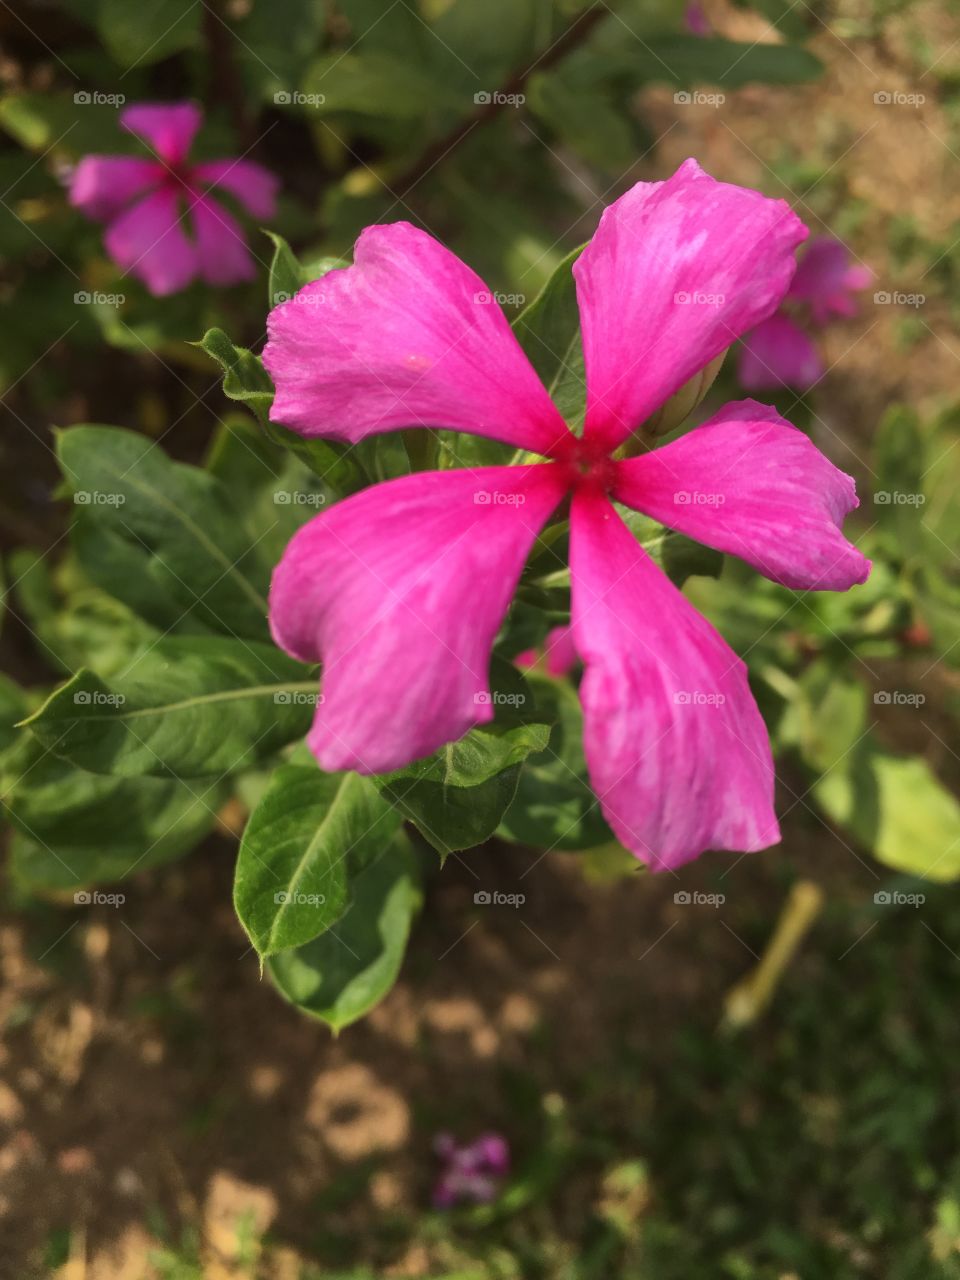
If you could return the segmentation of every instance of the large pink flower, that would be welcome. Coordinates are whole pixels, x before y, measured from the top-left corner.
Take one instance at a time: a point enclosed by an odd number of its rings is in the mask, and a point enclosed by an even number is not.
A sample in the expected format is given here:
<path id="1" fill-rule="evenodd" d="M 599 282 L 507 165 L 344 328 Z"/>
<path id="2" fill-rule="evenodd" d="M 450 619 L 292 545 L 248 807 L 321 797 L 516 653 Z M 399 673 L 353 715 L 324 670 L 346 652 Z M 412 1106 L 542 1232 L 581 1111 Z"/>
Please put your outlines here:
<path id="1" fill-rule="evenodd" d="M 614 453 L 659 406 L 740 336 L 774 311 L 791 281 L 795 249 L 807 232 L 785 203 L 712 179 L 690 159 L 665 183 L 640 183 L 605 211 L 596 234 L 574 265 L 586 370 L 586 423 L 579 437 L 565 423 L 479 277 L 429 235 L 405 223 L 368 228 L 357 241 L 354 266 L 327 274 L 271 313 L 264 359 L 278 389 L 271 417 L 305 434 L 357 442 L 372 433 L 419 424 L 493 437 L 550 461 L 416 474 L 373 486 L 316 517 L 295 535 L 273 577 L 269 614 L 276 643 L 302 661 L 323 662 L 323 697 L 307 742 L 323 768 L 374 773 L 393 770 L 436 750 L 494 716 L 488 682 L 491 650 L 532 544 L 565 497 L 571 497 L 572 634 L 585 671 L 581 685 L 587 763 L 605 816 L 620 840 L 654 868 L 674 867 L 710 847 L 757 851 L 780 838 L 773 808 L 773 766 L 765 728 L 749 690 L 745 665 L 644 552 L 613 504 L 619 502 L 745 561 L 792 588 L 846 588 L 865 579 L 870 564 L 839 532 L 844 515 L 857 504 L 853 482 L 773 410 L 748 400 L 728 405 L 703 425 L 656 451 L 618 462 Z"/>
<path id="2" fill-rule="evenodd" d="M 188 164 L 189 149 L 202 120 L 200 109 L 191 104 L 133 104 L 120 114 L 120 125 L 148 143 L 156 159 L 94 155 L 84 157 L 75 168 L 70 183 L 70 203 L 91 218 L 106 223 L 105 248 L 119 267 L 141 279 L 154 295 L 167 295 L 181 290 L 197 277 L 212 285 L 227 285 L 253 278 L 256 270 L 241 227 L 225 207 L 208 194 L 213 186 L 228 192 L 255 218 L 270 219 L 274 212 L 278 180 L 259 164 L 243 159 L 224 159 Z"/>

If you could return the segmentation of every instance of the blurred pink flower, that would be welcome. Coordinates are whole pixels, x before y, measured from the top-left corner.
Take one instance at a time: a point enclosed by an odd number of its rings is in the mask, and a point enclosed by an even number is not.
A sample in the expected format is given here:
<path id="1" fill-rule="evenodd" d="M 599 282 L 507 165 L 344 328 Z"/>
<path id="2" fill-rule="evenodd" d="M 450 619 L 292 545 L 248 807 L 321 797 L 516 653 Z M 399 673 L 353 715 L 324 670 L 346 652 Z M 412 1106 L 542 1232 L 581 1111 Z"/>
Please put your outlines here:
<path id="1" fill-rule="evenodd" d="M 685 7 L 684 18 L 684 26 L 689 34 L 703 38 L 713 36 L 713 28 L 702 7 L 698 0 L 691 0 Z"/>
<path id="2" fill-rule="evenodd" d="M 786 386 L 801 391 L 809 390 L 824 374 L 823 360 L 807 329 L 825 326 L 834 316 L 851 317 L 856 313 L 855 292 L 866 287 L 873 277 L 869 268 L 851 263 L 849 250 L 840 242 L 826 236 L 810 242 L 799 264 L 781 309 L 744 336 L 739 359 L 738 375 L 743 388 L 752 391 L 770 391 Z"/>
<path id="3" fill-rule="evenodd" d="M 773 763 L 764 723 L 750 692 L 745 665 L 651 559 L 617 511 L 616 502 L 745 561 L 776 582 L 797 589 L 845 589 L 866 579 L 870 564 L 841 534 L 842 519 L 857 504 L 854 483 L 772 408 L 747 400 L 730 405 L 670 444 L 622 461 L 615 454 L 653 413 L 737 339 L 773 313 L 787 291 L 806 229 L 785 203 L 713 179 L 690 159 L 667 181 L 637 184 L 603 213 L 598 229 L 573 266 L 586 372 L 586 418 L 581 436 L 568 427 L 483 281 L 427 233 L 405 223 L 369 227 L 356 242 L 353 266 L 332 271 L 271 311 L 263 359 L 277 390 L 270 417 L 305 435 L 356 442 L 378 432 L 417 425 L 463 431 L 499 440 L 549 461 L 416 473 L 370 487 L 332 506 L 296 532 L 273 575 L 270 624 L 276 644 L 303 662 L 322 662 L 323 693 L 307 742 L 322 768 L 376 774 L 402 768 L 495 718 L 489 680 L 492 648 L 535 540 L 560 505 L 569 497 L 572 646 L 583 666 L 584 749 L 592 785 L 617 839 L 655 869 L 675 867 L 710 847 L 753 852 L 780 839 L 773 807 Z"/>
<path id="4" fill-rule="evenodd" d="M 542 661 L 548 675 L 555 677 L 561 677 L 569 673 L 579 662 L 573 643 L 572 630 L 569 626 L 557 626 L 550 630 L 545 640 L 542 652 L 537 649 L 527 649 L 516 656 L 515 663 L 518 667 L 525 670 L 537 667 Z"/>
<path id="5" fill-rule="evenodd" d="M 104 247 L 119 267 L 141 279 L 154 295 L 168 295 L 181 290 L 198 277 L 210 285 L 227 285 L 254 278 L 256 269 L 241 227 L 223 205 L 208 194 L 213 187 L 231 194 L 254 218 L 269 219 L 274 215 L 278 179 L 259 164 L 243 159 L 221 159 L 192 164 L 187 161 L 190 148 L 203 116 L 193 103 L 172 104 L 134 104 L 121 111 L 120 125 L 146 142 L 154 153 L 154 159 L 125 156 L 88 155 L 79 162 L 70 178 L 70 203 L 89 217 L 106 224 Z"/>
<path id="6" fill-rule="evenodd" d="M 460 1202 L 489 1203 L 497 1196 L 498 1185 L 509 1172 L 509 1147 L 506 1139 L 497 1133 L 485 1133 L 469 1145 L 458 1145 L 450 1133 L 438 1134 L 434 1141 L 434 1150 L 444 1166 L 434 1187 L 432 1199 L 436 1208 L 449 1208 Z"/>

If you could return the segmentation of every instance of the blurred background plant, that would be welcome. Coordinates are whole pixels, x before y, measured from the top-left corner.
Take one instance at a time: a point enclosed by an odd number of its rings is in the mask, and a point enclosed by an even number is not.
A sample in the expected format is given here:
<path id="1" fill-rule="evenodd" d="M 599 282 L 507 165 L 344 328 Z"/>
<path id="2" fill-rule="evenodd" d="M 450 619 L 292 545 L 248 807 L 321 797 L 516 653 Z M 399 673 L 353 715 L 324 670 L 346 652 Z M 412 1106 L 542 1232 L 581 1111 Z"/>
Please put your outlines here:
<path id="1" fill-rule="evenodd" d="M 960 1180 L 953 1001 L 960 937 L 950 884 L 960 873 L 957 736 L 960 611 L 955 306 L 960 24 L 942 3 L 704 4 L 694 31 L 682 4 L 548 0 L 70 1 L 1 7 L 0 240 L 7 322 L 0 358 L 4 606 L 0 788 L 7 816 L 1 1116 L 11 1129 L 2 1167 L 20 1275 L 353 1277 L 401 1275 L 576 1278 L 960 1276 Z M 270 964 L 284 994 L 336 1028 L 367 1012 L 394 983 L 412 917 L 426 895 L 399 984 L 369 1018 L 336 1041 L 258 984 L 256 958 L 226 905 L 239 833 L 267 787 L 257 762 L 212 780 L 91 774 L 15 725 L 80 666 L 108 684 L 143 646 L 208 630 L 203 610 L 141 591 L 164 527 L 146 518 L 134 544 L 117 536 L 116 509 L 63 501 L 127 452 L 221 544 L 237 509 L 256 544 L 250 577 L 263 581 L 290 533 L 345 481 L 319 477 L 257 424 L 270 390 L 255 362 L 270 301 L 345 258 L 364 224 L 407 217 L 445 240 L 519 316 L 593 228 L 601 208 L 636 180 L 664 177 L 689 153 L 717 176 L 786 197 L 818 235 L 839 238 L 874 281 L 857 295 L 857 311 L 818 333 L 825 373 L 802 396 L 785 388 L 769 397 L 859 482 L 858 544 L 875 560 L 870 582 L 846 596 L 796 594 L 698 558 L 674 565 L 690 596 L 745 658 L 777 750 L 784 846 L 753 859 L 710 854 L 681 877 L 640 878 L 589 807 L 570 683 L 536 671 L 527 676 L 554 724 L 550 752 L 528 755 L 481 851 L 459 830 L 442 875 L 418 882 L 432 852 L 403 843 L 400 949 L 372 948 L 329 980 L 329 955 Z M 246 156 L 273 170 L 282 184 L 272 239 L 251 229 L 257 281 L 157 298 L 105 257 L 101 230 L 68 206 L 64 184 L 83 155 L 139 152 L 117 124 L 124 103 L 190 99 L 206 111 L 194 158 Z M 489 1129 L 509 1138 L 513 1170 L 493 1204 L 430 1212 L 431 1135 L 441 1129 L 467 1144 Z M 812 877 L 826 898 L 765 1013 L 719 1032 L 725 997 L 762 958 L 791 886 Z M 362 456 L 366 479 L 417 463 L 395 439 Z M 532 564 L 526 599 L 563 612 L 564 588 Z M 699 414 L 743 394 L 731 355 Z M 72 902 L 77 887 L 125 894 L 136 910 Z M 511 653 L 540 641 L 522 604 L 514 616 Z M 482 905 L 487 886 L 527 897 L 524 910 Z M 86 422 L 114 423 L 132 434 L 69 431 Z M 277 492 L 312 493 L 314 504 L 278 506 Z"/>

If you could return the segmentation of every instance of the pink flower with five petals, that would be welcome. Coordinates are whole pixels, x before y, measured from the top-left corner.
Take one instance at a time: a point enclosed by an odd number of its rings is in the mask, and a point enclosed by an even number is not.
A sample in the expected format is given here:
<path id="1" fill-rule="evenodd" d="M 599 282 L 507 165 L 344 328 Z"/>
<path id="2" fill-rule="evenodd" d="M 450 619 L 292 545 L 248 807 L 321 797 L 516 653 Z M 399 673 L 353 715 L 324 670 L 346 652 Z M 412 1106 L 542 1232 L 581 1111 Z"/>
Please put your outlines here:
<path id="1" fill-rule="evenodd" d="M 615 453 L 656 409 L 727 347 L 774 311 L 789 287 L 805 228 L 785 203 L 712 179 L 690 159 L 667 182 L 639 183 L 608 208 L 574 268 L 586 371 L 586 420 L 579 437 L 565 423 L 501 313 L 480 278 L 429 234 L 403 223 L 368 228 L 357 241 L 353 266 L 329 273 L 271 312 L 264 360 L 278 392 L 270 416 L 305 435 L 358 442 L 373 433 L 419 425 L 487 436 L 543 457 L 544 462 L 414 474 L 372 486 L 316 517 L 295 534 L 273 576 L 269 615 L 275 642 L 302 661 L 323 663 L 323 694 L 307 743 L 323 769 L 386 773 L 431 753 L 494 716 L 488 680 L 491 650 L 532 546 L 543 526 L 569 496 L 573 645 L 585 671 L 580 685 L 587 766 L 606 819 L 621 842 L 653 868 L 675 867 L 709 848 L 756 851 L 778 841 L 770 746 L 742 661 L 643 551 L 613 504 L 621 503 L 747 562 L 775 581 L 796 589 L 845 589 L 866 579 L 870 564 L 841 534 L 842 519 L 857 503 L 853 482 L 772 409 L 751 401 L 729 404 L 704 424 L 650 453 L 620 461 Z"/>
<path id="2" fill-rule="evenodd" d="M 134 104 L 121 111 L 120 125 L 149 144 L 156 158 L 88 155 L 77 164 L 70 181 L 70 203 L 89 217 L 106 224 L 104 247 L 119 267 L 141 279 L 155 296 L 179 292 L 198 277 L 210 285 L 228 285 L 254 278 L 256 269 L 241 227 L 223 205 L 208 194 L 215 187 L 229 193 L 254 217 L 267 220 L 274 215 L 278 179 L 259 164 L 243 159 L 222 159 L 192 164 L 188 160 L 189 149 L 202 120 L 201 110 L 192 104 Z"/>

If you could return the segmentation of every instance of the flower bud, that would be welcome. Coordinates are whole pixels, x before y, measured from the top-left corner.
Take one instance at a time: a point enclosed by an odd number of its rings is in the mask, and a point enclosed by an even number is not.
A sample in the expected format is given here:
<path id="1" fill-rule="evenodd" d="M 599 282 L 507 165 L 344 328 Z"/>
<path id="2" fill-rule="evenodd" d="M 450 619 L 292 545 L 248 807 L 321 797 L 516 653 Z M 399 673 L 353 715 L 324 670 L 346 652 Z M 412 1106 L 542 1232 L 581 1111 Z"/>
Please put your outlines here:
<path id="1" fill-rule="evenodd" d="M 726 354 L 723 352 L 695 375 L 662 405 L 660 409 L 644 422 L 637 433 L 648 438 L 653 438 L 665 435 L 681 424 L 703 400 L 719 372 Z"/>

